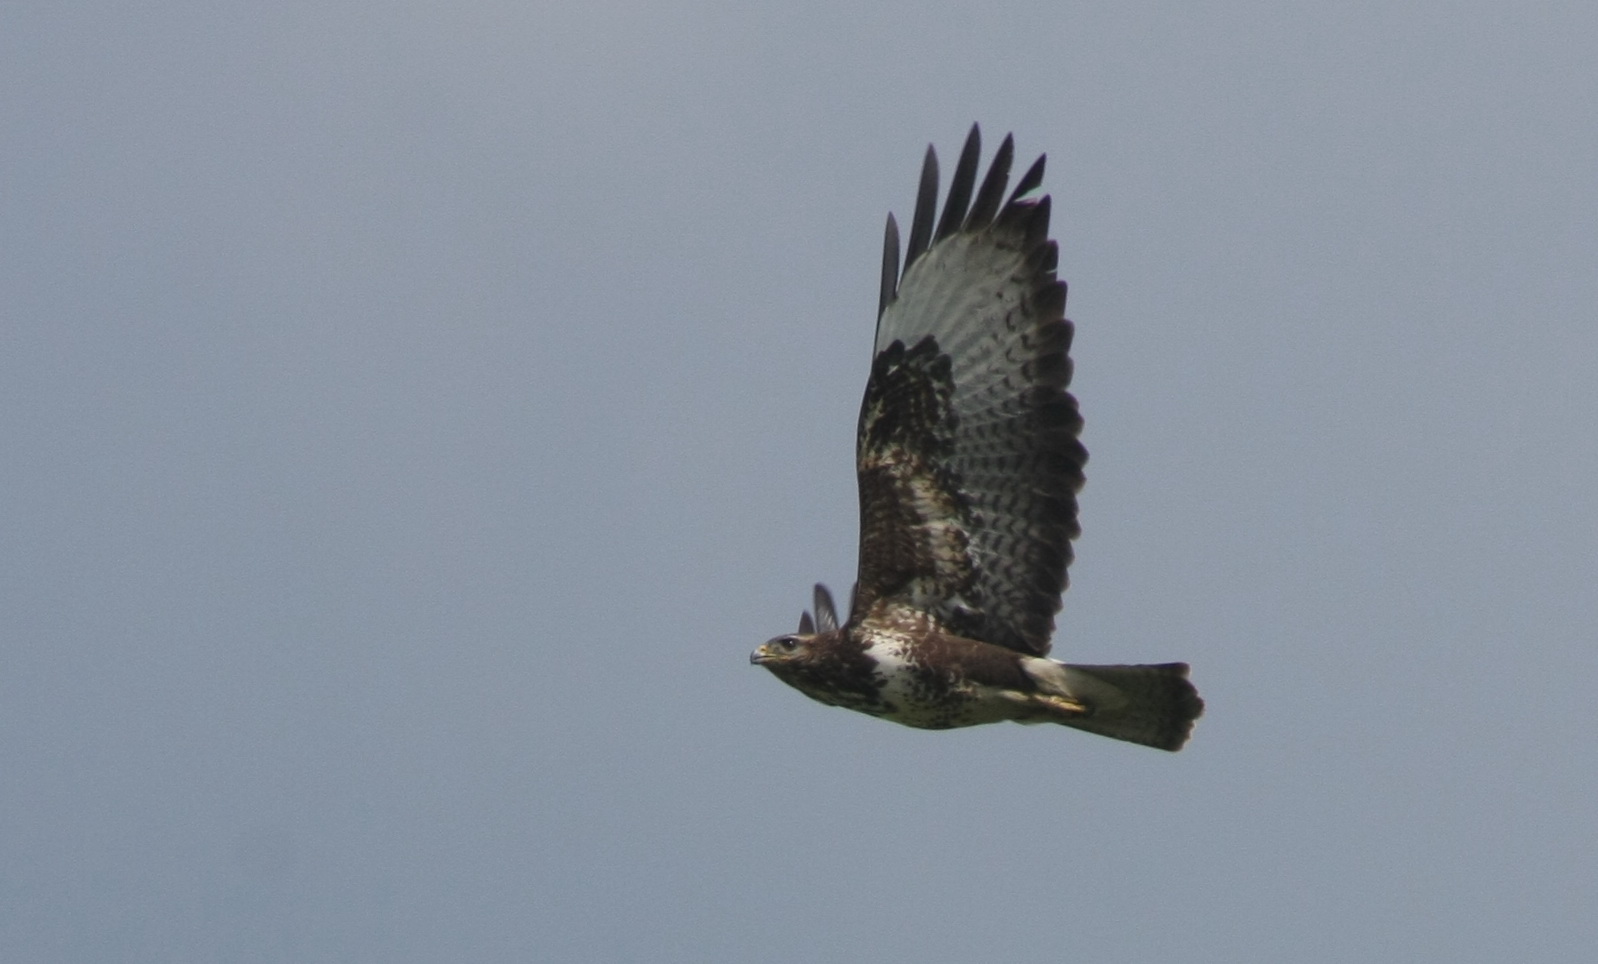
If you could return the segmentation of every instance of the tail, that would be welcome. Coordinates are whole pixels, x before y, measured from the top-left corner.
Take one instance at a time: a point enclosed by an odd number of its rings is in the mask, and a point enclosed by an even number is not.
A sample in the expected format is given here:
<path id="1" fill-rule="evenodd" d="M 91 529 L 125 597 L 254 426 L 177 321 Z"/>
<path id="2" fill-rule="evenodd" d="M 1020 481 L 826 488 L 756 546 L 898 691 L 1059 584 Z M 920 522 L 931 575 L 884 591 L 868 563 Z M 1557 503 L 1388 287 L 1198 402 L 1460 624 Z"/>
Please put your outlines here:
<path id="1" fill-rule="evenodd" d="M 1064 683 L 1072 698 L 1090 708 L 1087 714 L 1059 720 L 1069 726 L 1108 737 L 1171 751 L 1179 750 L 1189 738 L 1195 720 L 1203 713 L 1204 704 L 1187 678 L 1189 667 L 1184 662 L 1152 665 L 1116 665 L 1092 666 L 1059 664 L 1064 671 Z"/>

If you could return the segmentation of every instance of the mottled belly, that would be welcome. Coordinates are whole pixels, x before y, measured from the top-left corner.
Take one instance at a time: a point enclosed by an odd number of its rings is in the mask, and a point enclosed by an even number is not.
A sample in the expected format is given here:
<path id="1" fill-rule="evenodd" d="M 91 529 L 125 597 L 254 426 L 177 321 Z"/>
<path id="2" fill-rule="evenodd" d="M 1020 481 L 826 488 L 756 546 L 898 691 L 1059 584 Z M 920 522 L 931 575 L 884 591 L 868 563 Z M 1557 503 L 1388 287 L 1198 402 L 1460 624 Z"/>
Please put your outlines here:
<path id="1" fill-rule="evenodd" d="M 946 675 L 906 660 L 895 649 L 868 651 L 878 662 L 877 673 L 880 683 L 878 707 L 865 711 L 897 723 L 922 729 L 945 729 L 984 724 L 1016 718 L 1022 706 L 1013 694 L 958 677 Z"/>

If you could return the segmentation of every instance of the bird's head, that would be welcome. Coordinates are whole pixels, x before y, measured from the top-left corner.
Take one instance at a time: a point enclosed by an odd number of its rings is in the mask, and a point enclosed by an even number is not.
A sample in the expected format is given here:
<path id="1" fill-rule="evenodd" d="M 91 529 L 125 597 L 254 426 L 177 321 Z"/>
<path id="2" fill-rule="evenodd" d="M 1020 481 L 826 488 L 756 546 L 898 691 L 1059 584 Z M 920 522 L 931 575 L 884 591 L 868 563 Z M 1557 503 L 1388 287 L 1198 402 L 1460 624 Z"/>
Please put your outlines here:
<path id="1" fill-rule="evenodd" d="M 871 662 L 864 654 L 864 646 L 851 638 L 849 628 L 839 623 L 831 596 L 824 586 L 816 585 L 814 593 L 815 617 L 808 612 L 802 614 L 797 632 L 774 637 L 757 648 L 750 656 L 750 662 L 765 668 L 784 682 L 814 699 L 829 705 L 851 705 L 871 703 L 875 696 L 876 686 Z"/>
<path id="2" fill-rule="evenodd" d="M 815 633 L 790 633 L 770 639 L 757 648 L 750 656 L 750 662 L 774 670 L 803 661 L 808 654 L 808 645 L 815 637 Z"/>
<path id="3" fill-rule="evenodd" d="M 839 630 L 839 623 L 831 595 L 824 585 L 817 584 L 814 588 L 813 602 L 816 614 L 814 620 L 808 611 L 801 614 L 798 631 L 773 638 L 760 646 L 750 656 L 750 663 L 763 666 L 785 679 L 791 679 L 791 674 L 815 659 L 827 643 L 818 641 L 835 637 Z"/>

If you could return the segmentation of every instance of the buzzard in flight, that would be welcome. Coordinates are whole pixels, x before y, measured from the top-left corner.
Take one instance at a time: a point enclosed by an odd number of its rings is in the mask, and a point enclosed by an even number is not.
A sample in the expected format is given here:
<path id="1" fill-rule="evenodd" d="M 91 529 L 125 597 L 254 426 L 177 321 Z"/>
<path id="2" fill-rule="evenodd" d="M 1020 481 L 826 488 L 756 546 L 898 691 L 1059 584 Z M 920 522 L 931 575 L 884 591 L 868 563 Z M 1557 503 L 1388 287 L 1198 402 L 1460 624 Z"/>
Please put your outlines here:
<path id="1" fill-rule="evenodd" d="M 1056 278 L 1057 245 L 1049 236 L 1050 197 L 1028 197 L 1042 182 L 1045 158 L 1040 156 L 1005 198 L 1014 144 L 1007 136 L 978 187 L 979 131 L 974 125 L 958 161 L 941 217 L 937 217 L 938 167 L 933 148 L 927 150 L 901 272 L 898 225 L 888 216 L 873 363 L 859 419 L 856 453 L 861 519 L 858 579 L 846 622 L 840 623 L 829 591 L 819 584 L 796 633 L 776 637 L 756 649 L 750 659 L 811 698 L 915 727 L 941 729 L 1000 721 L 1056 723 L 1173 752 L 1183 745 L 1203 707 L 1183 664 L 1077 666 L 1046 658 L 1078 527 L 1076 502 L 1088 454 L 1077 439 L 1083 422 L 1068 388 L 1073 327 L 1063 316 L 1067 286 Z"/>

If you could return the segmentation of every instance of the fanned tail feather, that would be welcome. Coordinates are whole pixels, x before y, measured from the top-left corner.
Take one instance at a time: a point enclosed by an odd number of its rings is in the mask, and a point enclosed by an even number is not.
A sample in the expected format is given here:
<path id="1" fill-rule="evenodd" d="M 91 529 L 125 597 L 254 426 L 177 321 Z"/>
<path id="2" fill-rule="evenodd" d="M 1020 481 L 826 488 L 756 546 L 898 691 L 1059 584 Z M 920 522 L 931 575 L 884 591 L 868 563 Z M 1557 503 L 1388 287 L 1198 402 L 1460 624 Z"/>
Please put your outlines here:
<path id="1" fill-rule="evenodd" d="M 1205 705 L 1188 679 L 1189 666 L 1183 662 L 1148 665 L 1063 665 L 1066 685 L 1072 695 L 1091 707 L 1090 714 L 1059 720 L 1066 725 L 1108 737 L 1171 751 L 1179 750 L 1189 738 L 1195 720 L 1201 716 Z"/>

